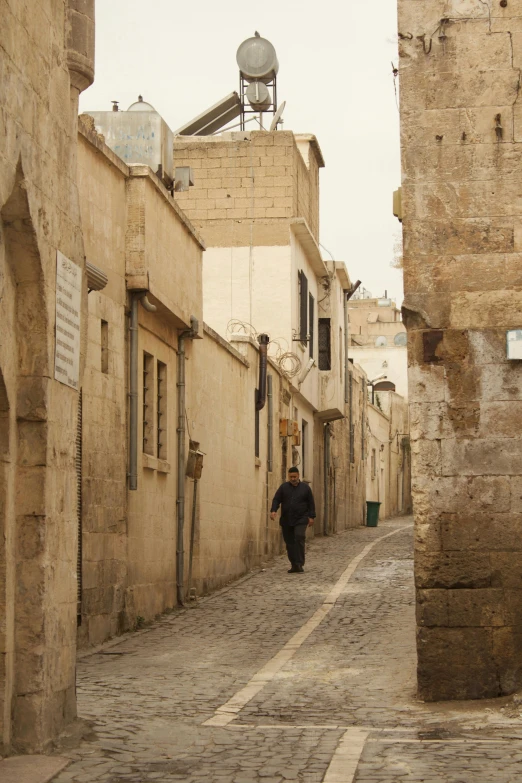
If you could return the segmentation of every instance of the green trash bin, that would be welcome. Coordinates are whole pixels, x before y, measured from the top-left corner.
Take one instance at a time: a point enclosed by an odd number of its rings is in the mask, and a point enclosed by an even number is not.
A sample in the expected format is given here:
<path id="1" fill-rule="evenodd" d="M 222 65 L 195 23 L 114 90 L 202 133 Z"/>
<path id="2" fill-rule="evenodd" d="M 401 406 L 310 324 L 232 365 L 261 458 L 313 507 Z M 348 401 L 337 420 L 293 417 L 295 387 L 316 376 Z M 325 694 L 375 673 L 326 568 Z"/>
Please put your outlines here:
<path id="1" fill-rule="evenodd" d="M 379 511 L 381 503 L 372 501 L 366 501 L 367 509 L 366 525 L 370 527 L 375 527 L 378 525 Z"/>

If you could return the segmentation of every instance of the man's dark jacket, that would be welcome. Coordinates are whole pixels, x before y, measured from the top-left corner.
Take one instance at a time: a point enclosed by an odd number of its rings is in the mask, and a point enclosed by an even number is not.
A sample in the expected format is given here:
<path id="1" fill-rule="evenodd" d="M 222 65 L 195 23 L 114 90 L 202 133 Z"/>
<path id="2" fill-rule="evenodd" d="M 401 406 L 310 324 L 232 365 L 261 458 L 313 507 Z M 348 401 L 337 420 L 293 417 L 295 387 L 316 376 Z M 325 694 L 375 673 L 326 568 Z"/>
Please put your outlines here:
<path id="1" fill-rule="evenodd" d="M 286 482 L 281 485 L 275 494 L 272 503 L 271 512 L 276 512 L 281 504 L 282 507 L 280 524 L 284 526 L 294 526 L 308 523 L 308 519 L 316 517 L 314 500 L 312 492 L 308 484 L 301 481 L 294 487 L 290 482 Z"/>

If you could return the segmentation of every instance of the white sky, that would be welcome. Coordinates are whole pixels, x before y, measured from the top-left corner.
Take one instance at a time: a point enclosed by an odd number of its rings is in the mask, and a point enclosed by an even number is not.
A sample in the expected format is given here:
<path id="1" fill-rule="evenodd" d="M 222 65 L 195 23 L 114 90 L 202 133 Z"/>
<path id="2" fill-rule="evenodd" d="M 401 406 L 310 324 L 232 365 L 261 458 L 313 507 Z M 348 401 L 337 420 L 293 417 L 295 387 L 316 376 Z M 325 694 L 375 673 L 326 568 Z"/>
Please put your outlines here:
<path id="1" fill-rule="evenodd" d="M 396 3 L 392 0 L 300 0 L 268 0 L 250 4 L 236 0 L 176 3 L 172 0 L 99 0 L 96 5 L 96 77 L 94 85 L 81 96 L 81 110 L 110 110 L 112 100 L 120 100 L 120 109 L 126 109 L 140 94 L 155 107 L 174 130 L 237 88 L 239 79 L 235 56 L 239 44 L 257 30 L 275 46 L 279 62 L 278 101 L 286 100 L 284 129 L 317 135 L 327 166 L 321 173 L 321 243 L 338 259 L 346 262 L 352 281 L 358 280 L 377 297 L 384 293 L 402 300 L 402 273 L 392 268 L 394 238 L 401 228 L 392 214 L 392 192 L 400 185 L 399 117 L 395 99 L 391 63 L 396 63 Z"/>

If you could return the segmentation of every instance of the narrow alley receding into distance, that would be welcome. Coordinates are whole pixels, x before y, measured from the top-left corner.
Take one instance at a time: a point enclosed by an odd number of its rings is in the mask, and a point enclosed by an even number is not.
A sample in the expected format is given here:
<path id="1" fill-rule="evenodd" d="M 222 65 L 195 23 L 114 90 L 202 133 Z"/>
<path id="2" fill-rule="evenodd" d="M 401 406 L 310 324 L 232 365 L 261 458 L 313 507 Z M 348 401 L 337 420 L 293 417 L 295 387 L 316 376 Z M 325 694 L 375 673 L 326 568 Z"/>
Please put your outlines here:
<path id="1" fill-rule="evenodd" d="M 513 719 L 519 710 L 511 699 L 490 705 L 482 703 L 427 705 L 416 700 L 412 518 L 398 518 L 375 528 L 362 528 L 312 542 L 305 574 L 287 575 L 284 558 L 276 558 L 256 573 L 186 610 L 167 616 L 153 627 L 83 656 L 79 666 L 79 711 L 87 726 L 81 747 L 60 752 L 73 760 L 55 783 L 134 783 L 183 780 L 187 783 L 281 783 L 294 780 L 306 783 L 373 783 L 377 781 L 463 781 L 512 783 L 522 758 L 522 741 Z M 499 753 L 503 760 L 503 772 L 498 771 Z"/>

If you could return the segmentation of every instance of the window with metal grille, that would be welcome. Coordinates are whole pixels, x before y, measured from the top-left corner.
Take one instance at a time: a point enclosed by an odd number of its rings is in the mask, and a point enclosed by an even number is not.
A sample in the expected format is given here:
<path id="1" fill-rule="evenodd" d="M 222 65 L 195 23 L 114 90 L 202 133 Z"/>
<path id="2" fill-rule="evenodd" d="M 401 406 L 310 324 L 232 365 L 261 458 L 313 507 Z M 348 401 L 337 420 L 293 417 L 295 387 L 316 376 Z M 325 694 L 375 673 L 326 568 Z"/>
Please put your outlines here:
<path id="1" fill-rule="evenodd" d="M 142 386 L 143 402 L 143 451 L 148 454 L 154 456 L 155 445 L 154 440 L 154 421 L 153 400 L 154 378 L 154 364 L 153 357 L 144 351 L 143 356 L 143 382 Z"/>
<path id="2" fill-rule="evenodd" d="M 299 337 L 302 344 L 306 344 L 308 337 L 308 282 L 305 274 L 300 270 L 298 274 L 299 290 Z"/>
<path id="3" fill-rule="evenodd" d="M 167 460 L 167 368 L 165 364 L 158 360 L 157 365 L 157 405 L 156 409 L 157 421 L 156 439 L 157 443 L 157 458 Z"/>
<path id="4" fill-rule="evenodd" d="M 376 478 L 376 450 L 372 448 L 371 459 L 371 478 L 374 479 Z"/>
<path id="5" fill-rule="evenodd" d="M 310 358 L 314 358 L 314 339 L 315 335 L 314 324 L 314 320 L 315 316 L 314 311 L 315 300 L 311 293 L 309 296 L 309 323 L 308 327 L 309 337 L 309 354 Z"/>
<path id="6" fill-rule="evenodd" d="M 104 320 L 101 320 L 101 370 L 103 374 L 108 374 L 109 370 L 109 345 L 108 322 Z"/>
<path id="7" fill-rule="evenodd" d="M 318 324 L 319 327 L 318 332 L 319 367 L 319 369 L 324 371 L 331 370 L 331 343 L 330 318 L 320 318 Z"/>
<path id="8" fill-rule="evenodd" d="M 342 381 L 343 358 L 343 335 L 342 328 L 339 328 L 339 362 L 340 380 Z"/>

